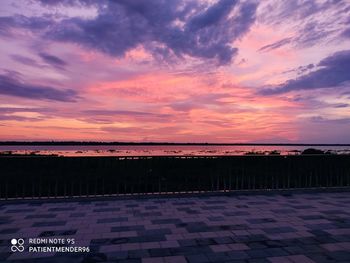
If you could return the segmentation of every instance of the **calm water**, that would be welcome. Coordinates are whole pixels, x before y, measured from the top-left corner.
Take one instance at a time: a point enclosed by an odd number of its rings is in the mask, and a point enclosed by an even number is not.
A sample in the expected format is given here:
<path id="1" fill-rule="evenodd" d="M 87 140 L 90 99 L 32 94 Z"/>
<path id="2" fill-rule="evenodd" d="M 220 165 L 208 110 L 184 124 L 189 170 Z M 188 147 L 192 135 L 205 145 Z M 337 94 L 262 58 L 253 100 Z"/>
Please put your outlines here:
<path id="1" fill-rule="evenodd" d="M 241 155 L 253 153 L 264 154 L 269 154 L 273 151 L 276 151 L 282 155 L 291 155 L 300 154 L 300 152 L 307 148 L 314 148 L 326 151 L 328 150 L 338 154 L 350 154 L 350 146 L 265 146 L 220 146 L 216 145 L 202 146 L 182 146 L 174 145 L 136 146 L 118 146 L 100 145 L 98 146 L 0 146 L 0 153 L 8 152 L 10 151 L 14 154 L 40 154 L 49 155 L 53 154 L 63 156 L 162 156 L 166 155 L 170 156 L 188 156 L 199 155 L 203 156 L 218 155 Z"/>

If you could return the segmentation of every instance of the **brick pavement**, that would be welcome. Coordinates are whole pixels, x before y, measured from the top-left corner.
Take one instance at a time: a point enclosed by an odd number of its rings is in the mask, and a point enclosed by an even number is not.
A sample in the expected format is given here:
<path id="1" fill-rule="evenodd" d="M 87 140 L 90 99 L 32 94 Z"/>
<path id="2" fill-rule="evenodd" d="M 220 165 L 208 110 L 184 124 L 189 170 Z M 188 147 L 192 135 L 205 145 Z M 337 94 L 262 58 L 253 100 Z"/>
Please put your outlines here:
<path id="1" fill-rule="evenodd" d="M 124 199 L 72 202 L 46 202 L 8 203 L 4 201 L 0 203 L 0 262 L 81 262 L 85 263 L 100 262 L 172 262 L 176 263 L 187 262 L 191 263 L 220 262 L 293 262 L 301 263 L 312 262 L 350 262 L 350 191 L 340 193 L 312 193 L 281 195 L 201 196 L 193 197 L 136 199 Z M 77 246 L 89 246 L 90 253 L 48 253 L 10 252 L 10 239 L 15 238 L 24 238 L 26 250 L 28 239 L 37 237 L 44 238 L 74 238 Z"/>

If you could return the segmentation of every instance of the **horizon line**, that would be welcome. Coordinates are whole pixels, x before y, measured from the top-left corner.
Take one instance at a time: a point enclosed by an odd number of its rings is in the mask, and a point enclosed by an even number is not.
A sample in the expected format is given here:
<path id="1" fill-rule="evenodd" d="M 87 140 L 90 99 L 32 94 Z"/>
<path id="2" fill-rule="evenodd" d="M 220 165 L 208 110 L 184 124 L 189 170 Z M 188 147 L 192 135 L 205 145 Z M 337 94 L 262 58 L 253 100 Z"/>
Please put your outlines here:
<path id="1" fill-rule="evenodd" d="M 350 146 L 350 143 L 271 143 L 258 143 L 260 142 L 254 143 L 255 142 L 247 143 L 225 143 L 203 142 L 133 142 L 111 141 L 57 141 L 52 140 L 48 141 L 0 141 L 0 146 L 23 145 L 63 145 L 61 146 L 68 145 L 92 145 L 152 145 L 201 145 L 234 146 Z"/>

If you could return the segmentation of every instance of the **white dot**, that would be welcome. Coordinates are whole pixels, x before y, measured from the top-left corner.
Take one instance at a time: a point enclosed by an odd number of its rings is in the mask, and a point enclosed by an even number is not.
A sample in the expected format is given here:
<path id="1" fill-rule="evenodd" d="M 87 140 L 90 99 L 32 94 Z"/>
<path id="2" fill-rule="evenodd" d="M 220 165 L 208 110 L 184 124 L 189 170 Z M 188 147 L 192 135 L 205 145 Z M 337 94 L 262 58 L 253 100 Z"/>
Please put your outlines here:
<path id="1" fill-rule="evenodd" d="M 12 245 L 16 245 L 17 244 L 17 240 L 16 239 L 12 239 L 11 242 Z"/>

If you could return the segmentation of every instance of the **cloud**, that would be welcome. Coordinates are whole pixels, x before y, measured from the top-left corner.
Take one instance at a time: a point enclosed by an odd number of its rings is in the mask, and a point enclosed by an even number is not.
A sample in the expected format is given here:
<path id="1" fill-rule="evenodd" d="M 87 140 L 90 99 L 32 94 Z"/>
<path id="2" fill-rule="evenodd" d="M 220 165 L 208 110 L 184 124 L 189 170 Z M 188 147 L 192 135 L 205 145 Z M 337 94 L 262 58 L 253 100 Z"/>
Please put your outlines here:
<path id="1" fill-rule="evenodd" d="M 4 16 L 0 17 L 0 35 L 7 36 L 12 36 L 12 29 L 15 28 L 25 29 L 33 31 L 39 31 L 45 29 L 46 29 L 51 26 L 54 22 L 50 17 L 29 17 L 22 15 L 17 15 L 13 16 Z"/>
<path id="2" fill-rule="evenodd" d="M 31 112 L 39 113 L 46 112 L 50 112 L 54 111 L 52 109 L 42 108 L 29 108 L 11 107 L 0 107 L 0 113 L 6 114 L 11 113 Z"/>
<path id="3" fill-rule="evenodd" d="M 13 54 L 9 56 L 15 61 L 28 66 L 42 67 L 43 66 L 39 65 L 37 61 L 31 58 L 24 56 L 16 54 Z"/>
<path id="4" fill-rule="evenodd" d="M 285 38 L 274 43 L 267 45 L 264 46 L 259 49 L 258 51 L 268 51 L 279 48 L 290 43 L 292 40 L 292 39 L 290 36 L 289 38 Z"/>
<path id="5" fill-rule="evenodd" d="M 165 114 L 156 114 L 145 112 L 132 111 L 122 110 L 85 110 L 87 111 L 82 111 L 87 114 L 100 115 L 125 115 L 142 116 L 146 116 L 155 115 L 163 117 L 169 117 L 169 115 Z"/>
<path id="6" fill-rule="evenodd" d="M 297 68 L 297 74 L 300 75 L 314 68 L 315 66 L 315 65 L 311 63 L 312 64 L 309 64 L 305 66 L 301 66 Z"/>
<path id="7" fill-rule="evenodd" d="M 341 36 L 345 37 L 346 38 L 350 38 L 350 28 L 348 28 L 342 32 Z"/>
<path id="8" fill-rule="evenodd" d="M 39 108 L 19 107 L 0 107 L 0 120 L 5 121 L 40 121 L 45 119 L 42 117 L 35 117 L 21 116 L 21 114 L 26 113 L 40 113 L 38 114 L 53 112 L 54 110 L 46 108 Z"/>
<path id="9" fill-rule="evenodd" d="M 173 110 L 178 111 L 186 112 L 191 110 L 194 109 L 202 108 L 206 108 L 209 106 L 219 106 L 224 104 L 223 102 L 219 101 L 220 99 L 230 97 L 230 94 L 224 93 L 209 93 L 211 94 L 199 95 L 198 95 L 194 97 L 190 97 L 185 100 L 177 101 L 170 103 L 172 104 L 167 105 L 173 109 Z"/>
<path id="10" fill-rule="evenodd" d="M 13 54 L 9 56 L 15 61 L 20 63 L 24 65 L 37 67 L 38 68 L 43 68 L 51 66 L 52 67 L 59 69 L 64 69 L 67 64 L 68 66 L 68 63 L 61 59 L 48 53 L 42 52 L 38 54 L 41 58 L 47 65 L 43 64 L 39 64 L 36 60 L 29 57 L 16 54 Z"/>
<path id="11" fill-rule="evenodd" d="M 346 50 L 337 52 L 322 60 L 317 66 L 320 68 L 307 74 L 291 80 L 286 81 L 285 83 L 275 88 L 264 89 L 259 93 L 266 95 L 280 94 L 296 90 L 305 90 L 312 89 L 329 88 L 343 86 L 346 82 L 350 81 L 350 50 Z"/>
<path id="12" fill-rule="evenodd" d="M 57 101 L 66 102 L 74 102 L 77 97 L 76 91 L 70 89 L 62 90 L 56 88 L 44 86 L 34 85 L 24 83 L 18 79 L 11 76 L 4 75 L 0 75 L 0 95 L 5 95 L 40 100 L 40 99 Z"/>
<path id="13" fill-rule="evenodd" d="M 302 28 L 298 30 L 298 34 L 297 35 L 293 40 L 297 46 L 304 47 L 314 46 L 314 45 L 326 40 L 330 40 L 332 36 L 335 37 L 337 36 L 334 33 L 338 30 L 332 29 L 333 23 L 329 24 L 328 21 L 321 21 L 317 22 L 313 21 L 305 24 Z"/>
<path id="14" fill-rule="evenodd" d="M 339 36 L 349 22 L 348 21 L 350 6 L 349 1 L 343 0 L 328 0 L 320 1 L 316 0 L 300 1 L 281 1 L 272 0 L 268 1 L 263 1 L 260 9 L 258 22 L 266 24 L 270 26 L 278 26 L 283 25 L 284 28 L 288 28 L 288 32 L 295 32 L 294 37 L 283 39 L 277 42 L 264 46 L 261 51 L 269 51 L 273 49 L 281 47 L 287 44 L 300 48 L 310 47 L 325 42 L 339 40 Z M 346 31 L 344 31 L 343 36 L 346 36 Z"/>
<path id="15" fill-rule="evenodd" d="M 42 52 L 38 54 L 45 62 L 53 66 L 58 68 L 62 68 L 66 66 L 68 64 L 65 61 L 57 57 L 47 53 L 43 52 Z"/>
<path id="16" fill-rule="evenodd" d="M 314 116 L 308 119 L 311 121 L 317 123 L 324 123 L 330 125 L 334 124 L 332 125 L 350 124 L 350 118 L 343 118 L 331 119 L 325 118 L 321 116 Z"/>
<path id="17" fill-rule="evenodd" d="M 38 121 L 42 120 L 41 118 L 37 118 L 27 117 L 11 115 L 0 115 L 0 120 L 3 121 L 22 121 L 20 122 L 25 121 Z"/>
<path id="18" fill-rule="evenodd" d="M 121 57 L 128 51 L 138 46 L 142 45 L 157 58 L 169 61 L 173 58 L 181 58 L 185 56 L 190 56 L 195 58 L 215 60 L 220 65 L 230 63 L 237 53 L 237 48 L 231 46 L 233 42 L 243 36 L 254 22 L 257 4 L 251 1 L 240 3 L 235 0 L 221 0 L 208 7 L 195 1 L 188 1 L 176 0 L 170 1 L 156 0 L 148 1 L 122 0 L 120 1 L 98 1 L 94 3 L 98 6 L 98 16 L 92 19 L 72 18 L 59 22 L 48 31 L 45 37 L 59 41 L 70 42 L 114 56 Z"/>
<path id="19" fill-rule="evenodd" d="M 16 61 L 26 65 L 30 65 L 38 63 L 33 59 L 23 56 L 15 54 L 14 54 L 10 56 L 12 57 L 11 58 Z"/>
<path id="20" fill-rule="evenodd" d="M 345 108 L 350 106 L 350 104 L 346 103 L 337 103 L 332 106 L 335 108 Z"/>
<path id="21" fill-rule="evenodd" d="M 45 6 L 49 6 L 66 5 L 66 6 L 81 5 L 85 4 L 87 5 L 91 4 L 96 1 L 90 0 L 82 0 L 84 1 L 78 0 L 52 0 L 46 1 L 48 0 L 36 0 L 39 2 L 43 5 Z M 102 3 L 103 0 L 101 0 Z"/>
<path id="22" fill-rule="evenodd" d="M 299 75 L 305 74 L 306 73 L 313 69 L 315 66 L 315 65 L 311 63 L 309 64 L 304 66 L 300 66 L 296 68 L 291 69 L 283 72 L 281 73 L 289 73 L 294 72 L 298 74 Z"/>
<path id="23" fill-rule="evenodd" d="M 305 47 L 312 46 L 319 43 L 321 41 L 326 39 L 330 35 L 335 31 L 333 30 L 328 30 L 324 29 L 327 28 L 323 23 L 319 23 L 314 22 L 308 23 L 304 26 L 299 29 L 297 34 L 295 37 L 291 37 L 285 38 L 274 43 L 263 46 L 258 51 L 268 52 L 269 51 L 280 48 L 289 44 L 291 44 L 294 46 Z"/>
<path id="24" fill-rule="evenodd" d="M 132 122 L 136 121 L 144 124 L 149 122 L 156 123 L 168 123 L 174 116 L 170 114 L 165 114 L 156 112 L 144 111 L 117 110 L 92 109 L 90 110 L 86 110 L 79 112 L 79 119 L 89 123 L 108 124 L 112 124 L 115 122 L 130 122 L 132 119 Z"/>

